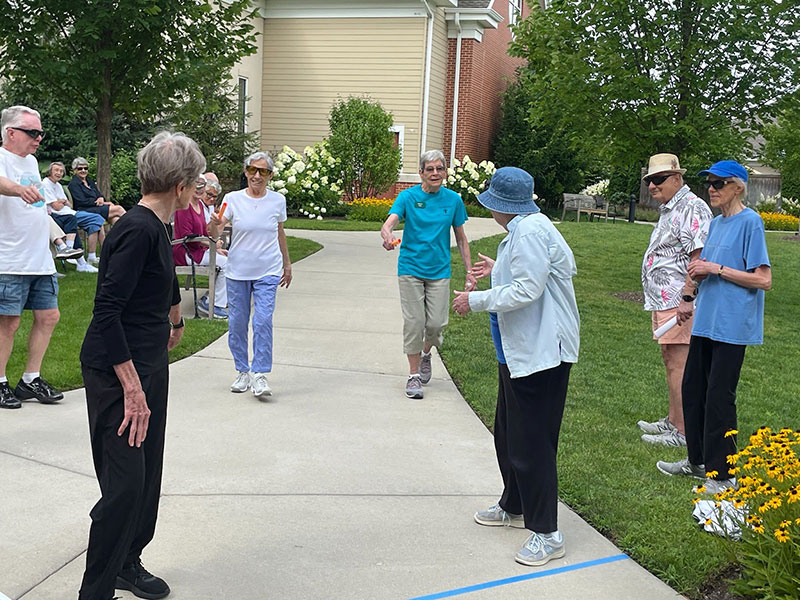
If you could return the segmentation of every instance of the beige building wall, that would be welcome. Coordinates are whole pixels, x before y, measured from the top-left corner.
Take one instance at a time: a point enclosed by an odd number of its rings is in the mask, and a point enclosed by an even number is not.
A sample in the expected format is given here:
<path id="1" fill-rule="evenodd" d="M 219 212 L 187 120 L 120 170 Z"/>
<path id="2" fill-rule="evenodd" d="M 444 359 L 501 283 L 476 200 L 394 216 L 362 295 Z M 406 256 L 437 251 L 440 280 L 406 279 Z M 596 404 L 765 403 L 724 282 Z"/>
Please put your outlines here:
<path id="1" fill-rule="evenodd" d="M 402 126 L 404 142 L 403 173 L 416 173 L 419 153 L 426 32 L 426 20 L 422 18 L 320 18 L 284 19 L 264 19 L 261 125 L 261 147 L 272 152 L 286 144 L 298 151 L 328 135 L 328 117 L 332 104 L 338 99 L 367 95 L 393 114 L 395 126 Z"/>
<path id="2" fill-rule="evenodd" d="M 447 27 L 444 8 L 435 9 L 434 26 L 432 44 L 428 120 L 426 146 L 425 150 L 436 149 L 443 150 L 446 93 L 445 95 L 446 85 L 448 54 L 448 48 Z M 450 155 L 446 150 L 444 155 Z"/>
<path id="3" fill-rule="evenodd" d="M 263 41 L 264 19 L 260 17 L 251 19 L 251 24 L 258 35 L 256 39 L 257 52 L 244 58 L 234 66 L 231 73 L 233 86 L 238 86 L 239 78 L 247 78 L 248 97 L 247 110 L 250 114 L 247 123 L 247 132 L 257 131 L 261 128 L 262 108 L 261 95 L 263 67 Z"/>

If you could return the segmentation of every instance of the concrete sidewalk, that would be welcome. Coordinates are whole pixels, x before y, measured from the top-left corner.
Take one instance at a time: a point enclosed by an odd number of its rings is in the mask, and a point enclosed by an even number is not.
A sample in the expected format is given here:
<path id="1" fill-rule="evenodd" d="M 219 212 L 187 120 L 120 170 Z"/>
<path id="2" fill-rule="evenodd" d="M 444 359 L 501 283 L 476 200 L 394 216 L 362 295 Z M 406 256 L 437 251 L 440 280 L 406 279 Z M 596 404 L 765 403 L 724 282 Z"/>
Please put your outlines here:
<path id="1" fill-rule="evenodd" d="M 481 527 L 472 522 L 473 511 L 494 504 L 502 489 L 490 434 L 465 403 L 436 356 L 433 377 L 422 401 L 407 400 L 403 392 L 408 364 L 402 352 L 401 319 L 395 270 L 396 254 L 381 249 L 378 232 L 290 232 L 323 243 L 325 249 L 295 265 L 292 288 L 280 292 L 275 317 L 275 364 L 269 380 L 275 394 L 268 403 L 228 392 L 236 373 L 224 337 L 194 356 L 173 364 L 163 490 L 158 531 L 143 557 L 145 565 L 170 583 L 174 599 L 392 599 L 461 597 L 493 599 L 539 598 L 666 599 L 679 597 L 564 506 L 560 506 L 560 525 L 567 542 L 567 557 L 535 570 L 517 565 L 512 558 L 526 538 L 525 530 Z M 99 493 L 92 469 L 83 392 L 75 389 L 56 407 L 26 403 L 22 410 L 0 413 L 0 599 L 59 600 L 76 598 L 84 563 L 90 511 Z M 501 232 L 491 220 L 471 219 L 466 226 L 471 239 Z"/>

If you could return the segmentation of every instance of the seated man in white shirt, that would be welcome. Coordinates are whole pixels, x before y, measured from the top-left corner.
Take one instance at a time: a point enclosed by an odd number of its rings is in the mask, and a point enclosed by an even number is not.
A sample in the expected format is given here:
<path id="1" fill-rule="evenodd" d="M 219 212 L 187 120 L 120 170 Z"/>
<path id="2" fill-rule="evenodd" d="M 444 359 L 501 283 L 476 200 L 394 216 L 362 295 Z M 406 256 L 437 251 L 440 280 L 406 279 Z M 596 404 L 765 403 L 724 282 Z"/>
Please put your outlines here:
<path id="1" fill-rule="evenodd" d="M 67 247 L 81 249 L 80 238 L 76 236 L 78 227 L 87 232 L 90 259 L 96 256 L 96 248 L 99 234 L 105 221 L 100 214 L 72 210 L 60 181 L 66 171 L 62 162 L 52 162 L 46 173 L 46 177 L 42 182 L 42 192 L 51 217 L 66 233 Z M 98 272 L 95 267 L 85 261 L 82 251 L 76 260 L 77 270 L 83 272 Z"/>

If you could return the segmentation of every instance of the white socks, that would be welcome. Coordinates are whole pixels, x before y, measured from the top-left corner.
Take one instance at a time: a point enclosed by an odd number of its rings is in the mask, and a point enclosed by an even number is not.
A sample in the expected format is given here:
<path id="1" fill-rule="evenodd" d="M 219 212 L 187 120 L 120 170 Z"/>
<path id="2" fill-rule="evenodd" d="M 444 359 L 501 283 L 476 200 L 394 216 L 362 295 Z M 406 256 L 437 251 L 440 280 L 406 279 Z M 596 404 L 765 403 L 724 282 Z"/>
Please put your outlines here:
<path id="1" fill-rule="evenodd" d="M 31 373 L 23 373 L 22 378 L 22 379 L 25 383 L 30 384 L 32 381 L 40 376 L 40 372 L 33 372 Z"/>

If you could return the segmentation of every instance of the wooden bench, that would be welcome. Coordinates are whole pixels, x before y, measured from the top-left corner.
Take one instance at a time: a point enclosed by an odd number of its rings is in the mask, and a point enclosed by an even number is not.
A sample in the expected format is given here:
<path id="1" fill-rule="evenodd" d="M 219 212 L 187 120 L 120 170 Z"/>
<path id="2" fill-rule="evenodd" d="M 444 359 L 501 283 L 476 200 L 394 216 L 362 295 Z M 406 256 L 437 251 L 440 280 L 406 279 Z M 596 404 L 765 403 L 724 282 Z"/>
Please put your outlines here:
<path id="1" fill-rule="evenodd" d="M 577 217 L 577 222 L 579 222 L 581 213 L 588 215 L 591 222 L 596 215 L 599 219 L 604 217 L 607 222 L 608 216 L 608 204 L 603 196 L 592 196 L 577 194 L 573 194 L 563 193 L 563 207 L 561 220 L 563 221 L 567 211 L 576 211 Z"/>
<path id="2" fill-rule="evenodd" d="M 192 282 L 192 275 L 204 275 L 208 277 L 208 295 L 209 305 L 208 318 L 213 320 L 214 316 L 215 288 L 217 273 L 216 260 L 217 251 L 209 252 L 209 265 L 205 266 L 198 265 L 190 266 L 176 266 L 175 271 L 177 276 L 186 275 L 185 289 L 189 291 L 191 283 L 196 289 L 196 280 Z M 199 236 L 191 239 L 191 241 L 198 242 L 209 242 L 213 249 L 217 241 L 212 238 L 203 236 Z M 172 245 L 182 245 L 183 239 L 172 241 Z"/>

